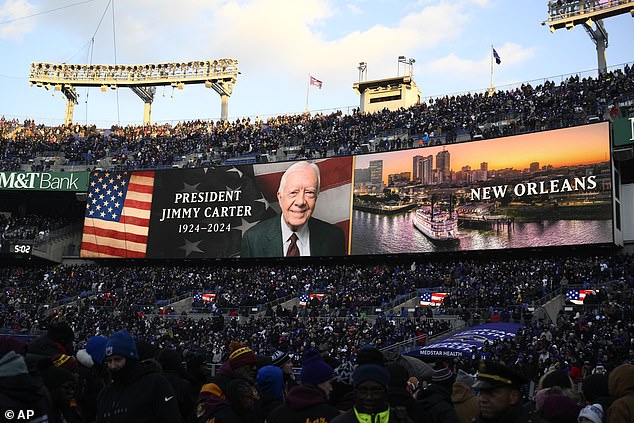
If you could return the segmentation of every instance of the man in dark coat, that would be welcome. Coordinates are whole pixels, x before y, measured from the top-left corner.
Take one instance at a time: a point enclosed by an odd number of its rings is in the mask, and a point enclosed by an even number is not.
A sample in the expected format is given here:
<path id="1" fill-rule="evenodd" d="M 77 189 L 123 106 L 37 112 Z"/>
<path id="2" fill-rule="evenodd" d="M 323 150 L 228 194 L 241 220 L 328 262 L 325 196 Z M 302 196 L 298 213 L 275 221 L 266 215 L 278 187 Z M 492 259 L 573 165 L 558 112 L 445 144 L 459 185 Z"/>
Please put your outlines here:
<path id="1" fill-rule="evenodd" d="M 321 422 L 326 423 L 331 421 L 334 417 L 339 415 L 339 411 L 334 407 L 328 404 L 328 399 L 332 390 L 332 380 L 334 376 L 334 369 L 324 361 L 316 349 L 309 349 L 302 359 L 301 384 L 290 389 L 283 404 L 272 411 L 267 418 L 267 423 L 290 423 Z"/>
<path id="2" fill-rule="evenodd" d="M 420 403 L 427 415 L 430 422 L 437 423 L 459 423 L 460 421 L 451 399 L 453 384 L 456 378 L 452 371 L 447 367 L 442 367 L 433 371 L 431 384 L 424 390 L 419 393 L 419 397 Z"/>
<path id="3" fill-rule="evenodd" d="M 136 346 L 133 336 L 126 330 L 121 330 L 112 334 L 106 343 L 105 360 L 111 373 L 113 383 L 105 387 L 98 396 L 97 411 L 97 423 L 157 422 L 172 423 L 180 423 L 181 419 L 174 391 L 167 380 L 158 372 L 150 366 L 144 366 L 140 364 Z"/>
<path id="4" fill-rule="evenodd" d="M 346 251 L 344 234 L 342 229 L 336 226 L 312 217 L 316 205 L 320 187 L 320 177 L 319 168 L 314 164 L 303 161 L 294 164 L 288 168 L 282 177 L 277 194 L 278 201 L 281 209 L 281 216 L 275 216 L 259 223 L 244 234 L 241 249 L 241 257 L 319 256 L 344 255 Z"/>
<path id="5" fill-rule="evenodd" d="M 15 411 L 15 420 L 19 421 L 19 414 L 20 410 L 23 412 L 33 412 L 28 416 L 32 419 L 40 418 L 45 422 L 48 417 L 52 417 L 53 406 L 52 401 L 47 390 L 40 379 L 30 376 L 27 370 L 26 362 L 22 356 L 12 350 L 7 352 L 0 359 L 0 399 L 1 409 L 5 417 L 10 416 L 5 413 L 9 410 Z M 26 419 L 26 413 L 23 417 Z"/>

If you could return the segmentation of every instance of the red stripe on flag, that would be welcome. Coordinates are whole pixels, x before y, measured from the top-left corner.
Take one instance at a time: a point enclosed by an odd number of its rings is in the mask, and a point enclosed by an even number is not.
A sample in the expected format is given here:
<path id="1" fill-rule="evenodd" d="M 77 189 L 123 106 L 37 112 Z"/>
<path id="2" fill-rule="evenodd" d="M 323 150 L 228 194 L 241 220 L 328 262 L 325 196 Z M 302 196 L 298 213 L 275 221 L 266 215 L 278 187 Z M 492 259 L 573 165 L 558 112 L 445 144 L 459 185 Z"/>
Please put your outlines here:
<path id="1" fill-rule="evenodd" d="M 130 199 L 126 199 L 125 203 L 125 207 L 128 208 L 133 208 L 143 210 L 151 210 L 151 202 L 142 201 Z"/>
<path id="2" fill-rule="evenodd" d="M 86 226 L 84 229 L 84 234 L 91 235 L 108 238 L 133 242 L 143 244 L 147 243 L 147 236 L 113 230 L 105 229 L 93 226 Z"/>
<path id="3" fill-rule="evenodd" d="M 137 217 L 125 215 L 120 218 L 120 223 L 125 225 L 126 224 L 138 226 L 147 227 L 149 226 L 150 219 L 139 218 Z"/>
<path id="4" fill-rule="evenodd" d="M 112 247 L 108 245 L 104 244 L 96 244 L 88 242 L 82 242 L 82 251 L 86 251 L 107 256 L 110 256 L 122 258 L 145 258 L 145 252 L 140 252 L 132 251 L 125 249 Z M 91 255 L 86 255 L 82 257 L 89 256 Z"/>
<path id="5" fill-rule="evenodd" d="M 132 191 L 133 192 L 141 193 L 146 194 L 152 194 L 153 192 L 153 183 L 152 185 L 148 185 L 135 183 L 130 183 L 129 187 L 128 188 L 128 192 Z"/>

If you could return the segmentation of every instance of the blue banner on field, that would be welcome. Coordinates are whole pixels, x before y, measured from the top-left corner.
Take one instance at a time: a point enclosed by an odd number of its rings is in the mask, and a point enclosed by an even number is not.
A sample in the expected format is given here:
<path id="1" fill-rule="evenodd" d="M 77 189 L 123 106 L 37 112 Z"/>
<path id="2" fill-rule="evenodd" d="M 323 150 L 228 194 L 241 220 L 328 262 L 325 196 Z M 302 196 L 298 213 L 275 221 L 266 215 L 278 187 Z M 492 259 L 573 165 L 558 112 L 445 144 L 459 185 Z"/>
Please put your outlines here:
<path id="1" fill-rule="evenodd" d="M 491 342 L 495 340 L 514 337 L 519 329 L 525 326 L 521 324 L 515 323 L 499 322 L 501 323 L 491 323 L 475 326 L 456 333 L 440 341 L 432 343 L 409 352 L 406 355 L 424 357 L 469 357 L 472 353 L 472 348 L 474 347 L 479 350 L 486 341 Z"/>

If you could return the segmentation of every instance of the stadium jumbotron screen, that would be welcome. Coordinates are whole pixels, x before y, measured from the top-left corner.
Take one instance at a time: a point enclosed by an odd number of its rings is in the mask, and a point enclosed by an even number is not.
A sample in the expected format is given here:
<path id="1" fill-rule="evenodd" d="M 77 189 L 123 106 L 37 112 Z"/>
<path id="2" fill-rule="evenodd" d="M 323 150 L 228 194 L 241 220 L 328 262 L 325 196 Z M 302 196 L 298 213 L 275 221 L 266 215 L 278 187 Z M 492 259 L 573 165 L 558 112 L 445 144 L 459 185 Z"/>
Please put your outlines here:
<path id="1" fill-rule="evenodd" d="M 362 255 L 483 250 L 613 243 L 611 166 L 608 123 L 600 124 L 481 141 L 313 161 L 320 169 L 321 187 L 308 223 L 310 255 Z M 277 193 L 282 175 L 294 162 L 278 163 L 208 168 L 121 172 L 95 172 L 91 175 L 81 249 L 81 257 L 172 258 L 284 257 L 280 226 L 286 217 Z"/>

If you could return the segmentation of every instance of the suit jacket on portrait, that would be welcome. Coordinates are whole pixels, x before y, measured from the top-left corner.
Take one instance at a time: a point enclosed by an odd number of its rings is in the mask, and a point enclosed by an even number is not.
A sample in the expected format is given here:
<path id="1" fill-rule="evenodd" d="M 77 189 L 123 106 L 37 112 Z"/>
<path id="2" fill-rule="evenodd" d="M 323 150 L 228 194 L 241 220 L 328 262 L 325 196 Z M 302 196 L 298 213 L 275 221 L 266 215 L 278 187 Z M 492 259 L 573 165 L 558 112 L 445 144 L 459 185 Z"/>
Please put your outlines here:
<path id="1" fill-rule="evenodd" d="M 277 215 L 259 223 L 247 231 L 242 239 L 241 250 L 241 257 L 284 257 L 280 215 Z M 310 233 L 310 246 L 311 256 L 321 256 L 342 255 L 346 255 L 345 238 L 342 229 L 329 223 L 311 217 L 308 222 L 308 226 Z"/>

